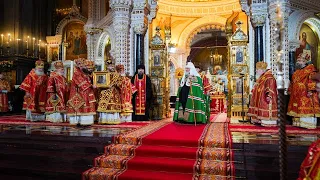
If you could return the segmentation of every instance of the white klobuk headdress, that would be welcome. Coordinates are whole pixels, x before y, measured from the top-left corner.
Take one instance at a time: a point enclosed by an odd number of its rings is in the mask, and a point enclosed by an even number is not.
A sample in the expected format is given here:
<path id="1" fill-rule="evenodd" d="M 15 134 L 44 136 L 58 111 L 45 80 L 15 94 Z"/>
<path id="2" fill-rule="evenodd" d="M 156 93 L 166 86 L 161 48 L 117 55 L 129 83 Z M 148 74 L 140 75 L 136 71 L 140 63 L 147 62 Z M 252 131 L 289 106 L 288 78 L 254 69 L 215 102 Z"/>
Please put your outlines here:
<path id="1" fill-rule="evenodd" d="M 196 76 L 201 77 L 199 73 L 197 71 L 193 63 L 192 62 L 188 62 L 185 68 L 190 68 L 190 72 L 189 76 Z M 184 74 L 181 80 L 180 85 L 181 87 L 184 86 L 186 80 L 185 73 L 186 75 L 186 71 L 184 71 Z M 188 83 L 187 81 L 187 85 L 188 87 Z"/>

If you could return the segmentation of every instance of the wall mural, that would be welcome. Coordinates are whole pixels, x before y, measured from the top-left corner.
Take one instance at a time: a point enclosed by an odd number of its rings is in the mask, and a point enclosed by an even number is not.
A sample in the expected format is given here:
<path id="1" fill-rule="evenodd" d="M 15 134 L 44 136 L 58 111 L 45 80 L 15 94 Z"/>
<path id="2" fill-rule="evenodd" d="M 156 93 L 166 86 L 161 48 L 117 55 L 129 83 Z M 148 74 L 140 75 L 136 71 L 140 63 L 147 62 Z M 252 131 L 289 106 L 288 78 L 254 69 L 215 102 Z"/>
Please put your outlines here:
<path id="1" fill-rule="evenodd" d="M 68 60 L 72 60 L 78 58 L 85 58 L 88 56 L 87 55 L 86 34 L 84 30 L 84 25 L 80 23 L 71 23 L 67 25 L 65 33 L 66 33 L 65 36 L 66 41 L 68 44 L 66 52 L 66 59 Z"/>
<path id="2" fill-rule="evenodd" d="M 316 67 L 320 65 L 320 63 L 317 63 L 318 55 L 319 55 L 318 50 L 318 48 L 319 38 L 309 26 L 305 24 L 304 23 L 301 27 L 299 35 L 300 43 L 300 47 L 296 49 L 296 56 L 297 58 L 299 54 L 305 51 L 306 52 L 311 55 L 311 58 L 312 62 Z"/>

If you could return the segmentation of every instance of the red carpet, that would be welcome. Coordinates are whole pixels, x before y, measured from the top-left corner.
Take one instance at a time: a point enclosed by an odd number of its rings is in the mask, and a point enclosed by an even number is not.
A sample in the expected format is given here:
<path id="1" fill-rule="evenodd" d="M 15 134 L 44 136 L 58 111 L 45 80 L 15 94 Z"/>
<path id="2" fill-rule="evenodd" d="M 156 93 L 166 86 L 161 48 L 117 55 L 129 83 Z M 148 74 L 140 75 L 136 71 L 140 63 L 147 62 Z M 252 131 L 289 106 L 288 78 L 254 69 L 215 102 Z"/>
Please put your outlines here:
<path id="1" fill-rule="evenodd" d="M 162 124 L 150 124 L 128 134 L 122 135 L 115 138 L 115 144 L 110 145 L 105 148 L 105 154 L 95 159 L 95 167 L 90 169 L 83 173 L 83 179 L 111 179 L 115 178 L 122 179 L 144 179 L 148 180 L 167 179 L 217 179 L 232 179 L 233 171 L 233 167 L 230 134 L 227 123 L 211 123 L 207 125 L 192 125 L 163 122 Z"/>
<path id="2" fill-rule="evenodd" d="M 26 116 L 24 115 L 12 115 L 10 116 L 0 116 L 0 124 L 17 125 L 29 125 L 48 126 L 74 126 L 76 125 L 71 125 L 68 123 L 53 123 L 48 121 L 44 121 L 32 122 L 25 119 Z M 152 122 L 150 121 L 143 121 L 139 122 L 127 122 L 116 125 L 105 125 L 95 124 L 91 126 L 101 128 L 99 127 L 108 128 L 106 127 L 118 128 L 116 127 L 122 128 L 126 127 L 130 128 L 134 128 L 146 125 Z"/>
<path id="3" fill-rule="evenodd" d="M 278 127 L 268 127 L 258 126 L 250 124 L 230 124 L 229 127 L 231 132 L 247 132 L 258 133 L 271 133 L 275 134 L 278 133 Z M 320 130 L 319 126 L 317 129 L 308 129 L 296 127 L 288 125 L 286 127 L 286 133 L 289 134 L 320 134 Z"/>

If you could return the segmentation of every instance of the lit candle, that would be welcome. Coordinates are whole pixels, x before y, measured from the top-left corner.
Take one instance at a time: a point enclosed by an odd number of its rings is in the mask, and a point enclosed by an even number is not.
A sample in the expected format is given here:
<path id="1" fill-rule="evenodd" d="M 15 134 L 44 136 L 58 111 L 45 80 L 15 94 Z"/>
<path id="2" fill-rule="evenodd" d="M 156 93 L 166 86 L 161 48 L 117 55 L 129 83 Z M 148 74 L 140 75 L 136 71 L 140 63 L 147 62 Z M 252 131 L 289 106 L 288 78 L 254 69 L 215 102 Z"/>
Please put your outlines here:
<path id="1" fill-rule="evenodd" d="M 35 49 L 35 38 L 33 37 L 32 49 L 33 53 Z"/>
<path id="2" fill-rule="evenodd" d="M 1 47 L 3 47 L 3 40 L 4 36 L 5 35 L 1 34 Z"/>
<path id="3" fill-rule="evenodd" d="M 38 50 L 40 54 L 41 51 L 41 40 L 39 40 L 38 48 L 40 48 Z"/>
<path id="4" fill-rule="evenodd" d="M 8 47 L 10 47 L 11 35 L 12 34 L 8 33 L 7 46 Z"/>
<path id="5" fill-rule="evenodd" d="M 27 49 L 29 49 L 29 41 L 30 37 L 28 35 L 27 38 L 27 42 L 26 40 L 27 45 Z"/>

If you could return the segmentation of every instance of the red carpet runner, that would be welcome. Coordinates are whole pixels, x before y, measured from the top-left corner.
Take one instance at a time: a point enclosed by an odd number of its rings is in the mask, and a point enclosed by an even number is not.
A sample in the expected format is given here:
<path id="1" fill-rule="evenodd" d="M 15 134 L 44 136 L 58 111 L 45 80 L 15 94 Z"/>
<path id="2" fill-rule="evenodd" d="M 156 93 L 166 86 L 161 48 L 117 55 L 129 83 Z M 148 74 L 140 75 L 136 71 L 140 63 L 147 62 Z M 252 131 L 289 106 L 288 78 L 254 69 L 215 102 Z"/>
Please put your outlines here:
<path id="1" fill-rule="evenodd" d="M 150 124 L 132 132 L 122 135 L 117 136 L 114 144 L 105 147 L 105 154 L 95 159 L 95 167 L 90 169 L 83 173 L 83 180 L 104 179 L 144 179 L 148 180 L 173 179 L 233 179 L 233 167 L 231 145 L 231 138 L 227 123 L 212 123 L 205 125 L 193 125 L 179 124 L 171 122 L 160 121 L 155 123 Z"/>

